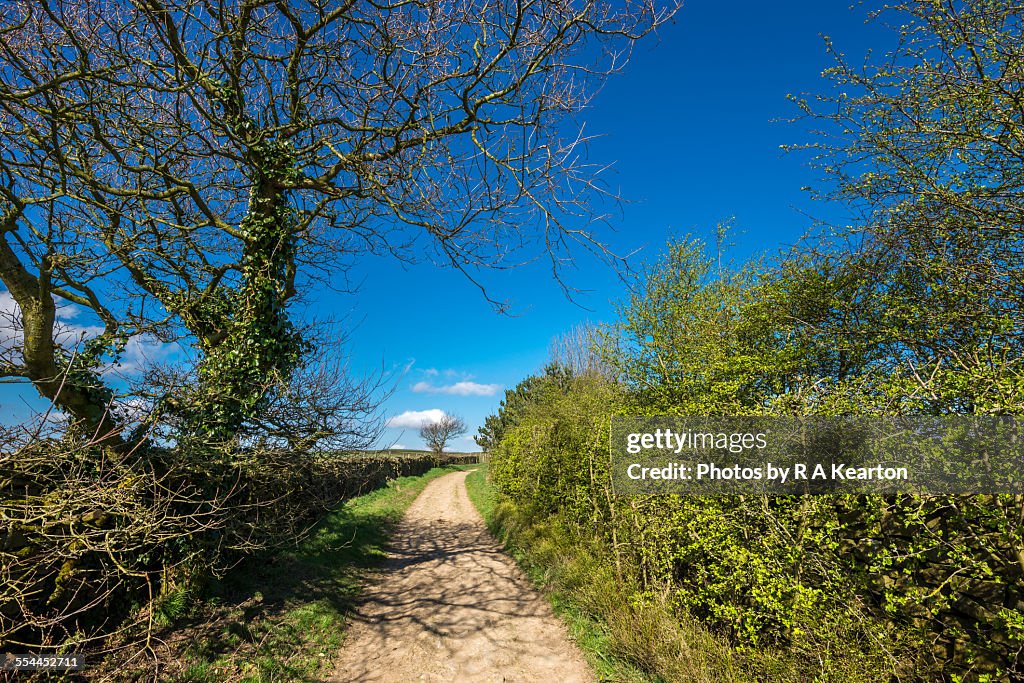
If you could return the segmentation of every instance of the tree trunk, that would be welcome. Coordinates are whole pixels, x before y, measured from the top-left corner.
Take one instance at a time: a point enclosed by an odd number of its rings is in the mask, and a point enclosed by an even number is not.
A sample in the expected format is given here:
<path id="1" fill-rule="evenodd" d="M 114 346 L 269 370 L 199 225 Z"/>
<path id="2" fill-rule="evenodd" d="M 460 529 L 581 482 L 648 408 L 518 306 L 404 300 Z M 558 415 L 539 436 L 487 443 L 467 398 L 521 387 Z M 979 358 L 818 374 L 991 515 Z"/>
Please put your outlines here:
<path id="1" fill-rule="evenodd" d="M 61 357 L 61 350 L 54 340 L 54 326 L 56 319 L 56 306 L 52 297 L 47 260 L 44 256 L 41 273 L 36 277 L 26 270 L 4 235 L 0 235 L 0 279 L 8 289 L 20 309 L 23 331 L 23 376 L 29 379 L 41 395 L 71 416 L 89 436 L 110 445 L 123 446 L 120 426 L 109 411 L 108 401 L 97 387 L 90 387 L 75 376 L 74 367 Z"/>

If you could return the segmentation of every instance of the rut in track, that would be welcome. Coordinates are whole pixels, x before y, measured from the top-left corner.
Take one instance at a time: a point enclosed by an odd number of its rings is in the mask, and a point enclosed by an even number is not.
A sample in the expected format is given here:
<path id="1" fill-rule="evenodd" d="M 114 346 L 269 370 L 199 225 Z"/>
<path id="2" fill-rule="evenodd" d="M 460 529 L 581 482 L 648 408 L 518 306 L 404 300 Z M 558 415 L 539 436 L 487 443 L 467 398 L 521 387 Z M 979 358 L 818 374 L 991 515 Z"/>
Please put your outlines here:
<path id="1" fill-rule="evenodd" d="M 456 472 L 433 480 L 411 506 L 392 537 L 389 559 L 371 582 L 351 622 L 332 680 L 337 682 L 364 681 L 414 683 L 418 681 L 449 682 L 501 681 L 514 682 L 538 681 L 564 683 L 591 682 L 596 678 L 548 605 L 491 536 L 465 491 L 466 472 Z"/>

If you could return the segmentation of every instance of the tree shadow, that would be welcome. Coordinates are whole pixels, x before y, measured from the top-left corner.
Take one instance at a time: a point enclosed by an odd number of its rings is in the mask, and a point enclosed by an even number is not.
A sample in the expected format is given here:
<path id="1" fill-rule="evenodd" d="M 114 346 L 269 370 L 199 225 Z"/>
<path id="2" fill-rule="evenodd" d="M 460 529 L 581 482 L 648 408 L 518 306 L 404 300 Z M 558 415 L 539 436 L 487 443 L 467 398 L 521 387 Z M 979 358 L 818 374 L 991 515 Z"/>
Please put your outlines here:
<path id="1" fill-rule="evenodd" d="M 271 549 L 243 559 L 221 577 L 208 581 L 194 615 L 178 622 L 161 635 L 171 649 L 170 661 L 193 663 L 172 678 L 181 681 L 218 680 L 244 663 L 258 662 L 260 667 L 288 680 L 319 681 L 323 677 L 310 672 L 309 660 L 292 661 L 297 644 L 311 642 L 325 649 L 336 649 L 341 637 L 341 626 L 351 615 L 364 586 L 367 572 L 382 565 L 387 555 L 387 538 L 401 517 L 394 511 L 353 510 L 343 506 L 329 513 L 310 536 L 291 548 Z"/>
<path id="2" fill-rule="evenodd" d="M 337 680 L 393 681 L 410 657 L 422 657 L 422 665 L 453 680 L 479 680 L 507 666 L 541 676 L 571 670 L 568 642 L 544 598 L 536 592 L 482 523 L 439 518 L 402 521 L 381 576 L 370 584 L 357 602 L 352 621 L 360 625 L 359 635 L 343 654 Z"/>

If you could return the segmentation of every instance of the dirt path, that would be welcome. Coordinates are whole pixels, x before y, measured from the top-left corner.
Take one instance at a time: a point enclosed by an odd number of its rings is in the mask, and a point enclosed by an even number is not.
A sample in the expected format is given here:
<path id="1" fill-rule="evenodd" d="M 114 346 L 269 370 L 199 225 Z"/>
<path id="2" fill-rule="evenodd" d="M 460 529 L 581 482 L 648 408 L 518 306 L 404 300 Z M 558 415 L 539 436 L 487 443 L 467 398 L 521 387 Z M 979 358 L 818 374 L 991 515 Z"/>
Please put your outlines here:
<path id="1" fill-rule="evenodd" d="M 413 683 L 420 681 L 444 682 L 499 681 L 516 682 L 537 681 L 567 683 L 595 681 L 595 677 L 549 607 L 487 531 L 465 490 L 466 472 L 456 472 L 432 481 L 408 510 L 392 539 L 391 554 L 382 571 L 368 588 L 352 622 L 332 680 L 337 682 L 366 681 Z"/>

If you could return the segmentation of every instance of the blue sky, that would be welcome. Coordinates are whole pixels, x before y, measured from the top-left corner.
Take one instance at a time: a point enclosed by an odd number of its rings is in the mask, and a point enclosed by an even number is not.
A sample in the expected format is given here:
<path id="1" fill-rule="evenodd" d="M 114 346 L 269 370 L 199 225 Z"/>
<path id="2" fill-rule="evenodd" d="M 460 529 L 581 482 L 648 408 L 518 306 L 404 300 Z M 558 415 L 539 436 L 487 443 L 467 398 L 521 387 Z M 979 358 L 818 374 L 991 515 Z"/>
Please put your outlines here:
<path id="1" fill-rule="evenodd" d="M 841 208 L 811 202 L 803 188 L 817 179 L 806 158 L 782 153 L 779 145 L 809 140 L 801 125 L 778 121 L 798 114 L 785 95 L 824 90 L 821 73 L 830 63 L 821 34 L 829 35 L 842 51 L 859 59 L 879 37 L 879 28 L 864 25 L 865 9 L 837 1 L 771 3 L 688 0 L 672 24 L 661 29 L 658 38 L 639 45 L 626 71 L 608 81 L 585 116 L 588 131 L 602 135 L 588 151 L 592 161 L 615 164 L 607 180 L 627 199 L 606 238 L 623 254 L 642 247 L 640 259 L 654 259 L 670 235 L 705 234 L 719 221 L 735 216 L 734 259 L 773 252 L 798 240 L 812 224 L 806 214 L 841 222 L 845 216 Z M 498 407 L 503 391 L 485 397 L 413 391 L 419 382 L 443 387 L 466 381 L 505 389 L 543 366 L 552 338 L 581 322 L 613 321 L 613 302 L 624 296 L 625 287 L 611 272 L 582 256 L 578 269 L 569 275 L 572 286 L 592 291 L 571 303 L 543 269 L 529 269 L 490 279 L 493 296 L 514 301 L 514 318 L 495 314 L 471 284 L 457 274 L 424 266 L 404 270 L 381 259 L 363 262 L 363 287 L 348 305 L 361 323 L 353 334 L 353 353 L 359 367 L 407 367 L 386 407 L 392 417 L 411 411 L 447 410 L 464 416 L 473 429 Z M 414 447 L 421 445 L 414 429 L 388 429 L 384 441 Z M 468 439 L 457 447 L 476 448 Z"/>
<path id="2" fill-rule="evenodd" d="M 806 213 L 834 221 L 844 221 L 842 209 L 810 201 L 802 188 L 817 180 L 805 157 L 783 154 L 779 145 L 810 140 L 802 125 L 778 121 L 798 113 L 785 95 L 825 90 L 820 74 L 830 63 L 821 34 L 830 35 L 839 49 L 857 59 L 886 38 L 875 26 L 864 26 L 865 8 L 840 0 L 780 2 L 688 0 L 673 22 L 639 45 L 625 71 L 609 80 L 583 116 L 588 132 L 601 136 L 588 147 L 591 162 L 614 165 L 604 180 L 626 200 L 602 237 L 620 253 L 641 249 L 638 260 L 653 259 L 670 235 L 707 234 L 716 223 L 735 216 L 732 257 L 741 260 L 756 253 L 771 253 L 798 240 L 812 224 Z M 383 257 L 364 257 L 350 274 L 360 289 L 350 296 L 325 289 L 312 293 L 305 314 L 346 318 L 350 325 L 349 352 L 354 373 L 387 372 L 394 390 L 382 408 L 393 422 L 409 426 L 388 428 L 380 445 L 423 446 L 415 428 L 416 418 L 446 410 L 464 416 L 472 432 L 454 448 L 476 450 L 469 437 L 499 403 L 504 390 L 543 366 L 552 337 L 583 321 L 612 321 L 614 303 L 626 290 L 615 274 L 581 252 L 577 269 L 567 273 L 570 286 L 590 292 L 570 302 L 544 267 L 534 266 L 487 277 L 492 297 L 513 302 L 511 315 L 498 315 L 471 282 L 456 272 L 429 265 L 404 266 Z M 25 414 L 27 405 L 40 405 L 29 390 L 0 384 L 0 414 L 7 419 Z"/>

